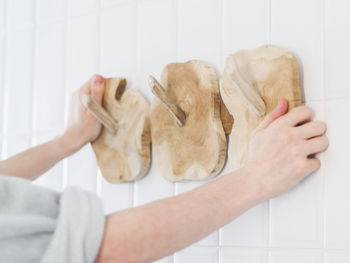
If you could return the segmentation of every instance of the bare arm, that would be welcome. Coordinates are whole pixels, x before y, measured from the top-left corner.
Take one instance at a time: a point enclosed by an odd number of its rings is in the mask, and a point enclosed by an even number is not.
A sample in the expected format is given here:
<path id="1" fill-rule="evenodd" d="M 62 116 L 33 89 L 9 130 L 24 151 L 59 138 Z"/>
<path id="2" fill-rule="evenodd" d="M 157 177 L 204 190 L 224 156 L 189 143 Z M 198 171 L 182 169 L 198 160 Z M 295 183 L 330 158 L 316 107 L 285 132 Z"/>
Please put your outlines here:
<path id="1" fill-rule="evenodd" d="M 294 186 L 308 175 L 320 167 L 320 160 L 309 155 L 324 151 L 328 145 L 328 140 L 324 135 L 326 128 L 324 123 L 315 121 L 311 123 L 312 113 L 307 107 L 300 107 L 285 115 L 288 106 L 286 101 L 281 101 L 278 107 L 268 115 L 255 132 L 251 144 L 247 165 L 238 171 L 228 174 L 189 192 L 173 197 L 154 202 L 140 207 L 127 209 L 107 216 L 104 238 L 96 262 L 149 262 L 169 255 L 185 247 L 211 233 L 234 219 L 256 204 L 280 194 Z"/>
<path id="2" fill-rule="evenodd" d="M 69 142 L 66 137 L 62 135 L 50 141 L 29 149 L 5 160 L 0 162 L 0 174 L 10 175 L 20 177 L 31 180 L 33 180 L 55 165 L 59 161 L 75 152 L 75 146 L 69 144 Z"/>
<path id="3" fill-rule="evenodd" d="M 69 122 L 66 130 L 63 134 L 48 142 L 32 148 L 0 162 L 0 174 L 10 175 L 24 178 L 32 180 L 38 177 L 64 158 L 74 153 L 87 143 L 95 139 L 99 134 L 101 129 L 101 125 L 83 106 L 80 101 L 80 97 L 83 92 L 90 93 L 97 101 L 101 103 L 103 94 L 104 80 L 101 76 L 94 76 L 78 90 L 74 92 L 72 98 Z"/>
<path id="4" fill-rule="evenodd" d="M 247 170 L 240 170 L 234 173 L 223 176 L 201 187 L 183 194 L 151 203 L 137 208 L 133 208 L 109 215 L 106 221 L 105 234 L 99 257 L 97 262 L 150 262 L 171 254 L 199 240 L 237 217 L 248 209 L 262 201 L 261 190 L 256 183 L 245 180 Z"/>

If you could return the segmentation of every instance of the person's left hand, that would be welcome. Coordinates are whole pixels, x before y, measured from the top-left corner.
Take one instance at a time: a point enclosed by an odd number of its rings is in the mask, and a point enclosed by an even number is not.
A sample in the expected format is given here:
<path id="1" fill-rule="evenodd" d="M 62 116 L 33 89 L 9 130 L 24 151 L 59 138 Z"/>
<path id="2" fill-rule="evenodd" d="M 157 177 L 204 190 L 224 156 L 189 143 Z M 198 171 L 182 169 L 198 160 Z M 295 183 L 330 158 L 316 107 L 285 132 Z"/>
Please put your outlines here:
<path id="1" fill-rule="evenodd" d="M 99 75 L 93 75 L 81 88 L 77 90 L 72 94 L 71 101 L 68 124 L 64 135 L 69 143 L 77 148 L 73 150 L 78 150 L 87 143 L 95 140 L 99 135 L 101 131 L 101 125 L 99 121 L 85 108 L 81 102 L 81 97 L 83 93 L 87 93 L 91 95 L 101 105 L 104 91 L 104 78 Z"/>

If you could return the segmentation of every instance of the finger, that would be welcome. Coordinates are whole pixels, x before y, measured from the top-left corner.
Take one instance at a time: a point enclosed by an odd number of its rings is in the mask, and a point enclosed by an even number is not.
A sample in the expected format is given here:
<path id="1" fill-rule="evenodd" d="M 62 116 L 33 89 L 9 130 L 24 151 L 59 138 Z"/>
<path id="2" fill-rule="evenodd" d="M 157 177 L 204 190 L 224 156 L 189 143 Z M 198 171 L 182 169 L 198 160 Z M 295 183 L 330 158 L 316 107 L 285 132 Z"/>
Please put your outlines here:
<path id="1" fill-rule="evenodd" d="M 104 78 L 100 75 L 95 75 L 93 81 L 92 79 L 91 90 L 91 94 L 94 99 L 99 103 L 100 103 L 101 105 L 104 91 Z"/>
<path id="2" fill-rule="evenodd" d="M 281 118 L 281 121 L 292 127 L 297 125 L 303 123 L 310 121 L 312 118 L 312 112 L 310 108 L 306 106 L 300 106 L 293 109 L 287 114 Z"/>
<path id="3" fill-rule="evenodd" d="M 91 87 L 93 84 L 94 78 L 95 80 L 96 75 L 93 75 L 89 80 L 85 82 L 79 90 L 81 93 L 88 92 L 86 93 L 91 93 Z"/>
<path id="4" fill-rule="evenodd" d="M 288 101 L 284 99 L 283 99 L 279 101 L 278 104 L 275 109 L 274 109 L 268 114 L 266 116 L 259 125 L 256 129 L 256 131 L 258 131 L 266 128 L 274 121 L 280 117 L 287 113 L 288 109 Z"/>
<path id="5" fill-rule="evenodd" d="M 304 152 L 306 156 L 323 152 L 328 148 L 329 142 L 328 138 L 325 136 L 320 136 L 313 138 L 306 141 L 303 148 L 304 148 Z"/>
<path id="6" fill-rule="evenodd" d="M 322 135 L 326 132 L 327 127 L 325 123 L 317 120 L 318 121 L 314 121 L 306 123 L 296 128 L 301 137 L 305 139 L 308 139 Z"/>
<path id="7" fill-rule="evenodd" d="M 318 158 L 314 157 L 315 158 L 309 158 L 307 159 L 308 175 L 309 175 L 314 172 L 318 170 L 321 166 L 321 162 Z"/>

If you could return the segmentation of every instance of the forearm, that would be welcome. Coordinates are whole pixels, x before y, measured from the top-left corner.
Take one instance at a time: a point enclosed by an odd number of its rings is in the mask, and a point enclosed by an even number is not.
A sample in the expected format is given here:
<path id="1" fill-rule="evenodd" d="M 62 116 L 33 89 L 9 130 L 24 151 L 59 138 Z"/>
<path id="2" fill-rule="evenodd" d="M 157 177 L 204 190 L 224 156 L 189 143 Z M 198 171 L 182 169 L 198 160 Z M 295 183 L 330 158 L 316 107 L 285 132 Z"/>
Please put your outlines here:
<path id="1" fill-rule="evenodd" d="M 0 174 L 2 174 L 20 177 L 31 180 L 33 180 L 55 165 L 59 161 L 75 152 L 80 147 L 77 143 L 73 143 L 66 134 L 54 139 L 50 141 L 29 149 L 25 151 L 0 162 Z"/>
<path id="2" fill-rule="evenodd" d="M 247 181 L 248 168 L 221 177 L 192 191 L 173 197 L 154 202 L 137 208 L 128 209 L 108 216 L 106 225 L 105 234 L 97 262 L 149 262 L 169 255 L 199 240 L 224 225 L 228 223 L 253 206 L 262 201 L 261 189 L 252 182 Z"/>

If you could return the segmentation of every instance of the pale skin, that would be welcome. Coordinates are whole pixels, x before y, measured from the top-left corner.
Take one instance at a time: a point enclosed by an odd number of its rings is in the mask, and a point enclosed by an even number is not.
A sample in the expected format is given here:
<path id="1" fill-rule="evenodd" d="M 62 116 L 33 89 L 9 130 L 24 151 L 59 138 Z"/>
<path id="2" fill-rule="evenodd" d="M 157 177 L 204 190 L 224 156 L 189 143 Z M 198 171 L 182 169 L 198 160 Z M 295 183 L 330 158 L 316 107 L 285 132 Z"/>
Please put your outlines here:
<path id="1" fill-rule="evenodd" d="M 108 215 L 106 221 L 104 236 L 96 262 L 150 262 L 171 254 L 197 241 L 233 220 L 252 207 L 264 201 L 277 196 L 293 187 L 309 175 L 320 168 L 321 163 L 314 155 L 326 150 L 329 143 L 325 135 L 326 127 L 325 122 L 312 120 L 312 112 L 306 105 L 296 108 L 287 113 L 288 109 L 288 104 L 286 100 L 281 100 L 276 108 L 262 122 L 252 135 L 247 164 L 239 170 L 219 177 L 204 185 L 186 193 Z M 104 80 L 102 76 L 95 75 L 77 91 L 73 94 L 70 118 L 66 131 L 55 139 L 0 162 L 0 173 L 29 179 L 33 180 L 49 169 L 59 161 L 77 151 L 86 144 L 96 139 L 100 133 L 101 125 L 82 105 L 79 98 L 83 92 L 89 93 L 101 104 Z"/>

